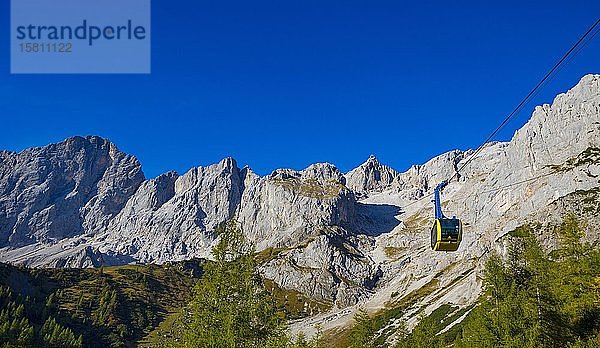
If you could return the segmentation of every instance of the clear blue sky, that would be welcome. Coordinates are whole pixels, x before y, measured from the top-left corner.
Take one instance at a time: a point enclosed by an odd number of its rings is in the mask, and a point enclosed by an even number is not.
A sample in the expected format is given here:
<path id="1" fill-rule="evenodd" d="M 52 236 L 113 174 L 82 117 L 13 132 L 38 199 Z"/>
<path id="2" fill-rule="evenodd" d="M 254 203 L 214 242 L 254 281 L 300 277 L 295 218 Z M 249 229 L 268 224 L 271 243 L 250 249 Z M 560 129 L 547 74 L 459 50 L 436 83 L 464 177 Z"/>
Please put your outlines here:
<path id="1" fill-rule="evenodd" d="M 148 178 L 169 170 L 184 172 L 194 166 L 211 164 L 228 155 L 236 158 L 240 167 L 247 164 L 261 175 L 281 167 L 301 169 L 313 162 L 329 161 L 345 172 L 363 162 L 371 154 L 400 171 L 448 150 L 475 148 L 587 28 L 600 16 L 600 1 L 469 1 L 210 1 L 175 1 L 153 0 L 152 19 L 152 75 L 9 75 L 9 1 L 0 4 L 0 148 L 16 151 L 61 140 L 70 136 L 94 134 L 109 138 L 122 150 L 138 157 Z M 600 73 L 600 34 L 536 99 L 535 104 L 552 101 L 554 95 L 572 86 L 586 73 Z M 498 137 L 505 141 L 527 120 L 534 105 L 530 104 Z"/>

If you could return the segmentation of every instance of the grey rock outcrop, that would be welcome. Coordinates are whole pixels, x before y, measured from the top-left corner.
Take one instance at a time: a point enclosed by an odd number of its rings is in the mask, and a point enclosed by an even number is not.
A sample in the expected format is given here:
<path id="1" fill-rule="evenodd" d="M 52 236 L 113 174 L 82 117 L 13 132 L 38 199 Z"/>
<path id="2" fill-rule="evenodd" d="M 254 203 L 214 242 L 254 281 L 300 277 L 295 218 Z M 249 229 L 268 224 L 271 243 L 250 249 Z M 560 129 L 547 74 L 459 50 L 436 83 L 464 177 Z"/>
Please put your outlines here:
<path id="1" fill-rule="evenodd" d="M 318 324 L 325 330 L 348 324 L 358 306 L 374 312 L 411 294 L 414 305 L 406 309 L 404 318 L 410 329 L 418 320 L 417 313 L 428 314 L 446 302 L 466 308 L 475 301 L 481 290 L 481 273 L 486 257 L 494 250 L 503 253 L 507 233 L 526 223 L 542 223 L 537 237 L 548 247 L 553 247 L 553 237 L 548 226 L 558 224 L 567 213 L 574 213 L 592 224 L 587 230 L 588 241 L 600 241 L 600 228 L 596 228 L 600 183 L 600 75 L 586 75 L 574 88 L 556 97 L 553 103 L 536 107 L 531 118 L 513 137 L 509 143 L 489 143 L 473 158 L 473 152 L 452 151 L 399 175 L 398 186 L 391 185 L 383 191 L 367 192 L 367 197 L 359 202 L 367 207 L 378 205 L 397 206 L 401 213 L 383 211 L 374 222 L 395 218 L 400 222 L 397 226 L 377 235 L 374 249 L 368 252 L 374 262 L 380 264 L 383 274 L 372 296 L 361 300 L 357 306 L 337 310 L 294 324 L 294 330 L 309 332 Z M 429 201 L 433 187 L 442 180 L 448 178 L 470 158 L 470 163 L 461 171 L 459 180 L 451 182 L 442 194 L 442 205 L 448 215 L 455 213 L 465 222 L 463 242 L 457 253 L 436 253 L 429 251 L 428 240 L 433 206 Z M 395 337 L 389 337 L 388 344 L 394 342 Z"/>
<path id="2" fill-rule="evenodd" d="M 409 326 L 414 325 L 417 312 L 429 313 L 447 301 L 462 306 L 470 305 L 479 294 L 482 263 L 492 250 L 499 250 L 507 233 L 523 223 L 544 220 L 556 222 L 568 211 L 580 211 L 581 200 L 596 200 L 600 182 L 600 75 L 587 75 L 571 90 L 556 97 L 553 103 L 537 107 L 528 123 L 515 133 L 511 141 L 487 144 L 480 152 L 452 150 L 401 173 L 381 164 L 373 157 L 345 175 L 331 164 L 319 163 L 300 171 L 281 169 L 261 178 L 247 167 L 240 170 L 233 159 L 228 158 L 216 164 L 192 169 L 182 175 L 170 172 L 146 181 L 136 159 L 120 152 L 109 141 L 96 137 L 74 137 L 60 143 L 18 152 L 0 151 L 0 261 L 36 266 L 80 267 L 141 262 L 164 262 L 195 257 L 210 257 L 210 251 L 216 240 L 215 227 L 234 216 L 248 238 L 257 245 L 257 251 L 273 248 L 272 256 L 261 267 L 261 273 L 283 289 L 299 291 L 315 299 L 333 305 L 332 312 L 296 323 L 296 329 L 308 332 L 318 323 L 325 329 L 346 324 L 360 305 L 374 311 L 415 291 L 424 296 L 410 300 L 415 306 L 406 310 Z M 428 248 L 432 208 L 430 198 L 434 187 L 462 167 L 458 180 L 453 180 L 443 192 L 443 207 L 448 215 L 457 214 L 465 223 L 464 240 L 457 253 L 433 253 Z M 600 240 L 600 231 L 588 229 L 588 240 Z M 550 239 L 541 233 L 540 237 L 551 248 Z"/>
<path id="3" fill-rule="evenodd" d="M 274 259 L 262 267 L 264 276 L 275 281 L 282 288 L 295 290 L 306 294 L 310 294 L 312 298 L 330 303 L 340 308 L 355 304 L 375 287 L 381 276 L 381 271 L 365 251 L 371 248 L 364 248 L 364 244 L 373 245 L 373 240 L 365 236 L 350 236 L 334 228 L 323 229 L 319 235 L 312 238 L 303 245 L 283 251 Z"/>
<path id="4" fill-rule="evenodd" d="M 0 247 L 19 247 L 38 242 L 47 243 L 103 229 L 108 223 L 122 208 L 144 179 L 140 164 L 135 157 L 122 153 L 110 141 L 97 137 L 72 137 L 63 142 L 44 147 L 28 149 L 19 153 L 2 152 L 0 163 Z"/>
<path id="5" fill-rule="evenodd" d="M 96 238 L 101 242 L 99 249 L 107 254 L 126 255 L 132 257 L 138 262 L 162 262 L 200 257 L 209 257 L 212 243 L 215 239 L 214 230 L 221 223 L 231 218 L 240 202 L 242 191 L 242 177 L 234 159 L 226 158 L 217 164 L 204 167 L 193 168 L 180 177 L 173 171 L 145 182 L 130 199 L 120 213 L 112 220 L 105 233 Z"/>
<path id="6" fill-rule="evenodd" d="M 390 167 L 380 164 L 375 156 L 371 155 L 365 163 L 347 173 L 345 176 L 347 180 L 347 187 L 356 193 L 363 195 L 369 193 L 380 192 L 393 186 L 397 181 L 399 177 L 399 173 Z"/>
<path id="7" fill-rule="evenodd" d="M 282 247 L 291 247 L 318 233 L 323 226 L 342 226 L 347 227 L 353 223 L 355 211 L 355 199 L 353 193 L 344 186 L 345 178 L 333 164 L 319 163 L 310 166 L 304 170 L 300 171 L 285 169 L 274 171 L 271 175 L 262 178 L 251 172 L 248 168 L 244 169 L 245 179 L 243 192 L 239 209 L 236 216 L 242 228 L 250 240 L 254 242 L 259 250 L 263 249 L 269 246 Z"/>

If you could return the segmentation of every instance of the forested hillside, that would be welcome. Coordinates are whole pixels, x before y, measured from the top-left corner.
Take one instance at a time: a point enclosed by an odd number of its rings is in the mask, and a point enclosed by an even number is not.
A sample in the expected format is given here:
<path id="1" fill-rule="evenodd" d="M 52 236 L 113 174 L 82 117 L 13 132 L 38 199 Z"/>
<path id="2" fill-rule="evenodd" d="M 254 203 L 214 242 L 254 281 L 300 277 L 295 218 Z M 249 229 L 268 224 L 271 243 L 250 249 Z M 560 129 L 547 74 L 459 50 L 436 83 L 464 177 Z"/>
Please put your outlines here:
<path id="1" fill-rule="evenodd" d="M 421 320 L 409 334 L 402 322 L 394 327 L 389 325 L 390 319 L 402 317 L 402 308 L 390 308 L 372 315 L 361 312 L 355 316 L 355 325 L 339 344 L 354 347 L 377 347 L 392 345 L 388 339 L 393 331 L 403 338 L 394 343 L 395 347 L 594 347 L 600 346 L 600 250 L 597 245 L 584 242 L 583 223 L 570 214 L 555 231 L 558 237 L 558 249 L 545 251 L 534 236 L 540 225 L 528 225 L 520 227 L 509 234 L 508 249 L 503 259 L 496 253 L 487 260 L 484 275 L 484 292 L 474 306 L 462 309 L 448 305 L 442 306 L 427 316 L 421 313 Z"/>
<path id="2" fill-rule="evenodd" d="M 287 291 L 265 283 L 258 273 L 258 264 L 264 261 L 265 253 L 257 254 L 232 220 L 217 230 L 222 239 L 213 250 L 215 261 L 196 260 L 162 265 L 142 265 L 122 266 L 93 269 L 29 269 L 0 264 L 0 347 L 208 347 L 318 347 L 322 345 L 320 338 L 305 339 L 303 335 L 292 336 L 287 329 L 287 319 L 306 316 L 308 307 L 319 305 L 295 292 Z"/>
<path id="3" fill-rule="evenodd" d="M 189 289 L 193 287 L 201 273 L 202 262 L 197 261 L 158 266 L 153 265 L 114 267 L 94 269 L 29 269 L 0 264 L 0 342 L 7 347 L 118 347 L 133 346 L 172 313 L 176 312 L 188 302 L 191 295 Z"/>
<path id="4" fill-rule="evenodd" d="M 0 341 L 3 347 L 209 347 L 384 347 L 596 347 L 600 345 L 600 248 L 584 241 L 584 223 L 569 214 L 554 232 L 558 237 L 558 248 L 545 250 L 535 237 L 539 225 L 525 225 L 508 234 L 505 253 L 489 256 L 483 274 L 484 292 L 474 305 L 462 309 L 447 303 L 426 316 L 422 311 L 418 325 L 410 330 L 401 318 L 407 306 L 423 295 L 427 287 L 408 295 L 397 305 L 373 314 L 359 310 L 352 326 L 342 333 L 323 332 L 311 339 L 291 335 L 287 328 L 287 320 L 294 315 L 290 302 L 277 297 L 272 288 L 265 287 L 257 267 L 260 260 L 235 223 L 230 222 L 218 229 L 222 239 L 213 251 L 215 261 L 207 262 L 196 261 L 159 266 L 131 266 L 95 269 L 20 269 L 3 264 L 0 270 Z"/>

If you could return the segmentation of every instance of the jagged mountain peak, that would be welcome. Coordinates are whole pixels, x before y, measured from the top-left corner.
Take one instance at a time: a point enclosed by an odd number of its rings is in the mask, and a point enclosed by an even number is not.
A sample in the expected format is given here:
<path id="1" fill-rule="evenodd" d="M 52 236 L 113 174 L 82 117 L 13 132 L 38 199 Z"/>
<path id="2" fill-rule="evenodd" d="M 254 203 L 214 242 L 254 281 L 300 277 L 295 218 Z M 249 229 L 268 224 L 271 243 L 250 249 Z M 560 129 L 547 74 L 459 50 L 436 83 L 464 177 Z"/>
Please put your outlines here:
<path id="1" fill-rule="evenodd" d="M 362 164 L 344 175 L 331 163 L 316 163 L 302 170 L 279 169 L 262 178 L 246 167 L 240 170 L 233 158 L 225 158 L 216 164 L 192 168 L 181 176 L 173 171 L 145 181 L 136 157 L 123 154 L 107 140 L 99 137 L 74 137 L 46 147 L 29 149 L 20 153 L 0 152 L 0 260 L 38 266 L 118 264 L 138 262 L 165 262 L 193 257 L 208 257 L 216 240 L 215 227 L 234 216 L 248 239 L 256 244 L 257 250 L 278 249 L 262 268 L 263 274 L 283 288 L 298 291 L 342 307 L 369 298 L 371 290 L 376 292 L 374 301 L 386 302 L 394 292 L 405 294 L 419 287 L 415 279 L 431 280 L 431 275 L 442 274 L 441 282 L 451 283 L 462 271 L 472 275 L 459 281 L 465 295 L 454 290 L 434 298 L 464 303 L 479 291 L 475 267 L 496 241 L 535 212 L 566 195 L 597 190 L 600 170 L 596 157 L 600 143 L 600 75 L 587 75 L 576 87 L 556 98 L 553 104 L 536 108 L 531 120 L 507 143 L 488 143 L 461 172 L 461 180 L 451 182 L 442 197 L 446 214 L 455 214 L 465 221 L 464 241 L 458 252 L 452 255 L 432 254 L 427 246 L 431 219 L 431 204 L 428 200 L 416 201 L 428 194 L 441 180 L 449 178 L 475 152 L 455 150 L 449 151 L 400 173 L 371 156 Z M 80 262 L 92 255 L 97 262 Z M 466 261 L 453 268 L 449 266 L 457 260 Z"/>
<path id="2" fill-rule="evenodd" d="M 364 162 L 357 167 L 357 168 L 362 167 L 369 167 L 376 166 L 374 167 L 380 166 L 382 165 L 376 156 L 377 155 L 371 154 Z"/>
<path id="3" fill-rule="evenodd" d="M 105 150 L 109 153 L 115 155 L 119 153 L 126 155 L 126 154 L 120 152 L 117 146 L 108 139 L 97 135 L 89 135 L 85 136 L 74 136 L 67 138 L 62 141 L 44 146 L 31 149 L 39 149 L 44 150 L 49 149 L 64 148 L 72 150 L 93 149 L 98 149 Z"/>
<path id="4" fill-rule="evenodd" d="M 190 169 L 185 175 L 191 172 L 216 171 L 214 170 L 231 172 L 234 171 L 239 171 L 236 160 L 232 157 L 226 157 L 216 163 L 211 164 L 204 166 L 198 166 Z"/>
<path id="5" fill-rule="evenodd" d="M 5 152 L 10 156 L 20 156 L 20 158 L 29 158 L 48 159 L 53 158 L 64 161 L 79 162 L 85 161 L 85 158 L 97 161 L 99 165 L 110 164 L 114 164 L 120 161 L 126 161 L 134 164 L 139 168 L 143 178 L 143 172 L 141 172 L 141 165 L 135 156 L 120 151 L 117 146 L 108 139 L 97 135 L 88 135 L 86 136 L 72 136 L 61 141 L 43 146 L 29 148 L 19 152 Z"/>
<path id="6" fill-rule="evenodd" d="M 218 162 L 218 165 L 224 168 L 231 169 L 238 169 L 237 162 L 233 157 L 229 157 L 229 156 Z"/>
<path id="7" fill-rule="evenodd" d="M 334 164 L 326 163 L 319 163 L 313 164 L 306 168 L 301 173 L 304 177 L 319 180 L 333 180 L 342 184 L 345 184 L 345 179 L 342 173 L 338 169 Z"/>
<path id="8" fill-rule="evenodd" d="M 308 167 L 300 171 L 284 168 L 275 170 L 267 177 L 270 179 L 282 179 L 282 180 L 295 178 L 304 180 L 311 179 L 319 181 L 334 181 L 345 185 L 345 177 L 336 166 L 330 163 L 322 162 L 324 163 L 317 163 L 309 165 Z"/>
<path id="9" fill-rule="evenodd" d="M 85 143 L 86 142 L 99 144 L 99 143 L 103 144 L 110 143 L 110 140 L 97 135 L 93 135 L 79 136 L 75 136 L 69 137 L 62 142 L 64 142 L 68 144 L 80 145 Z"/>
<path id="10" fill-rule="evenodd" d="M 379 162 L 376 156 L 372 154 L 368 156 L 368 159 L 362 164 L 364 165 L 368 164 L 372 164 L 376 165 L 380 163 Z"/>
<path id="11" fill-rule="evenodd" d="M 242 178 L 244 178 L 244 182 L 249 181 L 247 182 L 258 180 L 260 179 L 260 176 L 256 173 L 247 165 L 246 165 L 241 169 L 240 173 Z"/>
<path id="12" fill-rule="evenodd" d="M 140 164 L 135 157 L 120 152 L 109 140 L 96 136 L 72 137 L 60 142 L 41 147 L 32 148 L 8 155 L 11 160 L 0 162 L 0 211 L 7 212 L 0 223 L 0 246 L 20 246 L 32 243 L 56 240 L 103 228 L 114 215 L 119 212 L 129 198 L 137 189 L 144 179 Z"/>
<path id="13" fill-rule="evenodd" d="M 374 155 L 370 155 L 366 161 L 358 167 L 352 170 L 345 175 L 347 185 L 350 189 L 359 194 L 364 195 L 371 192 L 380 191 L 390 187 L 397 179 L 400 173 L 386 165 L 382 165 Z"/>

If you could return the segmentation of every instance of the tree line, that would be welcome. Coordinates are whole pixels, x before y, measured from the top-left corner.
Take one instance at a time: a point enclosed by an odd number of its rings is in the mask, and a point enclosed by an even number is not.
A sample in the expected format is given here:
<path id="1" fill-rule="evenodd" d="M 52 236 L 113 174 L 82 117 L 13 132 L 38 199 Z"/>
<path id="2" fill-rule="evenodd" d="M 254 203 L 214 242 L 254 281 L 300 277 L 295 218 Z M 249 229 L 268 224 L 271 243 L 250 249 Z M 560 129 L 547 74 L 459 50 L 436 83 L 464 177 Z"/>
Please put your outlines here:
<path id="1" fill-rule="evenodd" d="M 572 215 L 568 215 L 554 231 L 558 238 L 557 249 L 546 252 L 535 236 L 541 226 L 529 225 L 523 226 L 510 233 L 510 242 L 506 257 L 502 258 L 495 253 L 486 262 L 483 281 L 484 291 L 480 298 L 462 322 L 451 329 L 441 333 L 444 314 L 452 312 L 447 304 L 421 320 L 411 333 L 407 333 L 402 324 L 397 334 L 400 338 L 396 344 L 396 348 L 413 347 L 466 347 L 571 347 L 575 348 L 600 347 L 600 251 L 597 246 L 583 241 L 585 235 L 583 225 Z M 365 312 L 360 312 L 355 318 L 356 323 L 349 336 L 350 347 L 379 347 L 374 319 Z"/>
<path id="2" fill-rule="evenodd" d="M 246 240 L 242 232 L 233 219 L 218 227 L 216 231 L 221 240 L 212 250 L 214 261 L 206 263 L 200 283 L 194 288 L 194 295 L 190 305 L 186 307 L 182 316 L 175 325 L 175 329 L 169 337 L 158 345 L 179 348 L 203 348 L 207 347 L 230 348 L 254 347 L 259 348 L 318 348 L 323 346 L 322 338 L 318 335 L 311 339 L 307 339 L 302 334 L 292 337 L 287 328 L 285 311 L 277 306 L 275 299 L 265 288 L 258 270 L 254 249 Z"/>
<path id="3" fill-rule="evenodd" d="M 21 348 L 25 347 L 56 348 L 60 347 L 69 348 L 77 348 L 82 347 L 82 335 L 76 336 L 71 329 L 58 323 L 53 314 L 51 299 L 45 302 L 41 302 L 32 297 L 25 297 L 19 294 L 14 293 L 7 287 L 0 284 L 0 347 L 5 348 Z"/>

